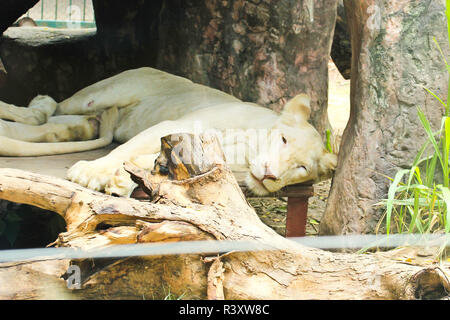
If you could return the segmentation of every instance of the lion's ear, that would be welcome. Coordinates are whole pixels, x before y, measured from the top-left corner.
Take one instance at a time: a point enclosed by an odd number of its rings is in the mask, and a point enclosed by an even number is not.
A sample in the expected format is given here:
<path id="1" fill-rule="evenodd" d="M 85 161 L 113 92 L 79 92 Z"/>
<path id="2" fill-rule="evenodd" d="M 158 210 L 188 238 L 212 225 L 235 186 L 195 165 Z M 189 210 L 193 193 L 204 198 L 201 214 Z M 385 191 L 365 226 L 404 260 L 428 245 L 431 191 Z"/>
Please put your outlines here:
<path id="1" fill-rule="evenodd" d="M 281 115 L 283 122 L 289 123 L 294 122 L 307 121 L 309 118 L 311 113 L 310 102 L 310 97 L 305 94 L 299 94 L 287 102 L 285 105 Z"/>

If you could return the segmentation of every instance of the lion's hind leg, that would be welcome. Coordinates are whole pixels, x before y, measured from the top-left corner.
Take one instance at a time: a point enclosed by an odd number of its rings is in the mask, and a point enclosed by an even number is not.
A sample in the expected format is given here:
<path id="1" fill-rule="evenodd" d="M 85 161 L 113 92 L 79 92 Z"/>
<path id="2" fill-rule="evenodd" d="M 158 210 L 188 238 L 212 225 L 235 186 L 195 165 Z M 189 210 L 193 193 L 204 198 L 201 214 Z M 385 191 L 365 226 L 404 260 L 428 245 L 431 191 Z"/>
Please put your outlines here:
<path id="1" fill-rule="evenodd" d="M 25 124 L 32 125 L 40 125 L 47 122 L 47 120 L 55 111 L 57 107 L 57 103 L 49 96 L 43 96 L 39 95 L 32 100 L 29 105 L 28 108 L 20 107 L 0 101 L 0 119 L 3 119 Z"/>
<path id="2" fill-rule="evenodd" d="M 99 136 L 97 139 L 80 141 L 54 142 L 44 142 L 38 143 L 15 139 L 6 135 L 14 135 L 11 133 L 0 135 L 0 156 L 37 156 L 63 154 L 91 150 L 107 146 L 112 142 L 114 129 L 118 120 L 118 112 L 117 108 L 112 108 L 103 112 L 100 118 Z M 52 141 L 55 136 L 50 131 L 50 137 L 48 131 L 39 132 L 39 128 L 31 126 L 27 128 L 37 130 L 36 132 L 29 134 L 28 139 L 34 139 L 41 134 L 47 135 L 45 139 Z M 92 119 L 78 117 L 77 119 L 84 123 L 87 127 L 86 131 L 90 130 L 92 135 L 95 136 L 96 126 L 92 124 Z M 53 128 L 62 128 L 62 133 L 67 132 L 67 124 L 59 123 L 48 123 L 43 127 L 57 126 Z M 2 122 L 3 126 L 0 130 L 6 132 L 12 124 L 15 129 L 19 124 Z M 60 139 L 66 139 L 63 137 L 55 137 Z M 19 135 L 20 133 L 17 132 L 13 134 Z"/>
<path id="3" fill-rule="evenodd" d="M 82 141 L 94 139 L 98 137 L 99 125 L 99 120 L 94 116 L 57 116 L 49 118 L 48 122 L 44 124 L 35 126 L 26 124 L 0 120 L 0 136 L 22 141 L 33 142 L 57 142 L 78 141 Z"/>

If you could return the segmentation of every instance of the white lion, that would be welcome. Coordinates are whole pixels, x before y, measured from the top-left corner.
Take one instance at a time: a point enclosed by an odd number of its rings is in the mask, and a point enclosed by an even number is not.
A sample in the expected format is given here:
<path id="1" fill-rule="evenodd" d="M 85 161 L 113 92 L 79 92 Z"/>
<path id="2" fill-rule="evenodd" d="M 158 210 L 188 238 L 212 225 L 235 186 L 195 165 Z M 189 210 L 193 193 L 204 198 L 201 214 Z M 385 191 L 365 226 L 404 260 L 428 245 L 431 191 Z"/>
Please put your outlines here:
<path id="1" fill-rule="evenodd" d="M 32 100 L 28 108 L 22 108 L 0 102 L 0 118 L 16 122 L 0 120 L 0 155 L 13 156 L 32 156 L 57 154 L 89 150 L 106 146 L 114 140 L 122 144 L 106 156 L 93 161 L 79 161 L 68 170 L 68 179 L 92 189 L 128 197 L 136 186 L 122 167 L 125 160 L 143 168 L 152 169 L 160 148 L 160 138 L 173 133 L 199 133 L 211 129 L 217 130 L 229 165 L 233 168 L 244 165 L 249 171 L 245 182 L 254 193 L 261 195 L 277 191 L 286 185 L 310 181 L 319 181 L 330 177 L 336 165 L 336 155 L 327 152 L 317 131 L 307 122 L 310 114 L 310 98 L 303 94 L 296 96 L 286 104 L 281 114 L 255 104 L 243 102 L 228 94 L 152 68 L 141 68 L 124 72 L 83 89 L 59 104 L 47 96 L 39 96 Z M 229 154 L 240 157 L 244 161 L 229 161 Z"/>

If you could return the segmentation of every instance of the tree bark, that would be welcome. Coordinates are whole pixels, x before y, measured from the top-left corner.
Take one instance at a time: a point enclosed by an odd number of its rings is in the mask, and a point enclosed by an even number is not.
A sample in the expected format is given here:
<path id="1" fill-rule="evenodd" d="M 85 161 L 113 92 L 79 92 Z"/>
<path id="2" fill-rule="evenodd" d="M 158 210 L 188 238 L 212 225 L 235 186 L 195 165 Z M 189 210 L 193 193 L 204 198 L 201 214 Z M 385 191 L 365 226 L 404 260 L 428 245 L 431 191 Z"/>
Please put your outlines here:
<path id="1" fill-rule="evenodd" d="M 382 199 L 386 199 L 390 181 L 385 176 L 393 177 L 399 169 L 410 167 L 426 136 L 417 114 L 418 106 L 423 110 L 435 130 L 439 128 L 444 109 L 439 102 L 424 90 L 424 86 L 433 91 L 445 101 L 447 97 L 447 70 L 433 39 L 434 36 L 447 55 L 448 51 L 448 40 L 444 7 L 440 0 L 414 0 L 391 1 L 377 0 L 347 0 L 345 4 L 352 42 L 351 109 L 349 121 L 343 135 L 338 160 L 338 165 L 328 200 L 326 211 L 320 225 L 320 234 L 330 234 L 373 233 L 378 222 L 383 214 L 383 210 L 374 206 Z"/>
<path id="2" fill-rule="evenodd" d="M 67 221 L 67 231 L 59 235 L 56 245 L 84 249 L 101 248 L 121 244 L 171 242 L 185 240 L 255 240 L 266 250 L 250 252 L 229 252 L 218 255 L 192 254 L 104 259 L 88 259 L 5 264 L 0 264 L 1 298 L 86 298 L 91 299 L 164 298 L 169 287 L 171 293 L 189 298 L 210 299 L 400 299 L 441 298 L 447 295 L 450 285 L 443 267 L 406 264 L 399 260 L 399 252 L 391 252 L 361 255 L 329 252 L 302 246 L 280 236 L 261 222 L 255 212 L 248 204 L 232 173 L 223 163 L 223 158 L 217 157 L 218 143 L 214 138 L 201 136 L 195 152 L 210 160 L 207 166 L 191 166 L 184 171 L 186 157 L 163 157 L 158 160 L 157 170 L 149 174 L 127 163 L 126 168 L 141 185 L 145 185 L 153 198 L 153 202 L 142 202 L 132 199 L 114 197 L 89 190 L 64 180 L 13 169 L 0 169 L 0 199 L 29 204 L 57 212 Z M 60 277 L 69 264 L 77 264 L 82 271 L 83 287 L 79 290 L 68 291 Z M 189 172 L 190 177 L 172 181 L 175 172 Z M 167 149 L 161 154 L 174 155 L 174 144 L 166 144 Z"/>

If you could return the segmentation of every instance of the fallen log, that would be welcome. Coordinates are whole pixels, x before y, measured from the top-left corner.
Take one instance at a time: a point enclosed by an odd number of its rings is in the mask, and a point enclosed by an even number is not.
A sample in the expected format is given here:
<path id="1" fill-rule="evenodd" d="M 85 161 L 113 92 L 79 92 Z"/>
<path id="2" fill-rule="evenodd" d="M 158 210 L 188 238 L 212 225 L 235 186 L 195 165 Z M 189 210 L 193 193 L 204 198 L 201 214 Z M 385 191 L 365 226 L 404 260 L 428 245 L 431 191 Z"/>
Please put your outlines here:
<path id="1" fill-rule="evenodd" d="M 189 140 L 188 138 L 174 144 L 163 142 L 161 155 L 153 172 L 146 172 L 127 163 L 124 167 L 153 199 L 148 201 L 114 197 L 93 191 L 64 180 L 14 169 L 0 169 L 0 199 L 28 204 L 56 212 L 64 218 L 67 224 L 67 231 L 59 235 L 55 246 L 85 249 L 105 248 L 122 244 L 171 242 L 197 240 L 252 240 L 274 249 L 251 252 L 228 252 L 215 255 L 195 254 L 171 255 L 103 259 L 61 260 L 0 264 L 1 298 L 128 299 L 161 299 L 169 292 L 190 299 L 407 299 L 445 298 L 449 291 L 448 268 L 437 264 L 419 265 L 412 260 L 399 259 L 402 253 L 398 250 L 366 254 L 336 253 L 306 247 L 280 236 L 261 222 L 255 212 L 249 205 L 232 173 L 224 163 L 218 142 L 213 138 L 200 135 L 194 148 L 184 147 L 205 161 L 202 165 L 187 165 L 186 157 L 173 152 Z M 80 290 L 68 290 L 62 277 L 70 265 L 78 265 L 82 274 L 82 285 Z M 411 257 L 418 253 L 413 250 L 407 254 Z M 166 137 L 164 141 L 174 141 L 173 137 Z"/>

